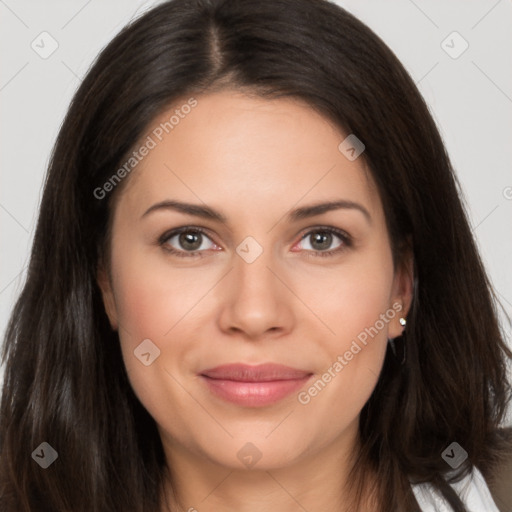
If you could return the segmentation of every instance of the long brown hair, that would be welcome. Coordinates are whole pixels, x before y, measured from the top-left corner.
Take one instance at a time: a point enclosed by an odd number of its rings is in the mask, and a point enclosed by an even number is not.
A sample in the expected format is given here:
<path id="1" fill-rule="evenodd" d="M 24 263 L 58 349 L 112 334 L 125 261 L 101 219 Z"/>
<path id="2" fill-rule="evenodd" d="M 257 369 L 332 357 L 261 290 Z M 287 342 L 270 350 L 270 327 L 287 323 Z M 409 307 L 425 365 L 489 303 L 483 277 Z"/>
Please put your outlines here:
<path id="1" fill-rule="evenodd" d="M 496 300 L 476 248 L 452 166 L 434 122 L 416 86 L 390 49 L 367 27 L 342 8 L 323 0 L 172 0 L 154 8 L 122 30 L 100 54 L 75 95 L 57 139 L 50 161 L 26 282 L 10 318 L 2 352 L 6 368 L 1 404 L 0 435 L 0 507 L 3 511 L 158 512 L 166 462 L 155 422 L 133 393 L 122 360 L 117 332 L 111 330 L 96 281 L 97 261 L 108 253 L 111 213 L 117 196 L 129 177 L 104 200 L 93 193 L 113 175 L 137 141 L 146 136 L 152 119 L 177 98 L 225 87 L 245 89 L 266 98 L 295 97 L 303 99 L 347 133 L 353 133 L 366 144 L 363 156 L 380 191 L 396 261 L 407 242 L 414 255 L 416 286 L 406 331 L 407 362 L 401 366 L 388 349 L 379 381 L 360 418 L 361 451 L 350 476 L 355 508 L 365 489 L 365 475 L 370 468 L 378 475 L 376 490 L 383 512 L 419 511 L 409 482 L 431 482 L 458 512 L 466 509 L 445 478 L 450 468 L 440 455 L 451 442 L 457 441 L 470 456 L 451 476 L 459 480 L 475 465 L 490 479 L 501 452 L 511 451 L 510 431 L 500 428 L 512 392 L 506 378 L 506 361 L 512 357 L 497 320 Z M 31 452 L 45 441 L 58 451 L 58 460 L 44 471 L 31 459 Z"/>

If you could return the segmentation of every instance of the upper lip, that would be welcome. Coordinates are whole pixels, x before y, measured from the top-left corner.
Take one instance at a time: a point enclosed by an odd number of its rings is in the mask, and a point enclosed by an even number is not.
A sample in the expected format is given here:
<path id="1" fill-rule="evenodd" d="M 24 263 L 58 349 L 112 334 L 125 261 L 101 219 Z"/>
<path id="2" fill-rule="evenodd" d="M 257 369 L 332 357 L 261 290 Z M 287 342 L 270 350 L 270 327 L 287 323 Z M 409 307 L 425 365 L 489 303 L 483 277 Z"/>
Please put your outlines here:
<path id="1" fill-rule="evenodd" d="M 260 382 L 282 380 L 292 380 L 301 379 L 311 375 L 311 372 L 306 371 L 278 364 L 270 363 L 255 365 L 250 365 L 239 363 L 228 364 L 205 370 L 200 372 L 200 375 L 215 379 L 224 380 L 230 380 L 242 382 Z"/>

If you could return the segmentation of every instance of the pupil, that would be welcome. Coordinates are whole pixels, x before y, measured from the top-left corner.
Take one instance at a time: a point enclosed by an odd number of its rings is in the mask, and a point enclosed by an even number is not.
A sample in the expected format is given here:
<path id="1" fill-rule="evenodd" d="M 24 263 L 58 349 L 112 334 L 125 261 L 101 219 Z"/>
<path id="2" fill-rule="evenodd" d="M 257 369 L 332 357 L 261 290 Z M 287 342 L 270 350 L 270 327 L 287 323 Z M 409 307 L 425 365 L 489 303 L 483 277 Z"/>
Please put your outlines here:
<path id="1" fill-rule="evenodd" d="M 199 248 L 201 244 L 200 241 L 200 234 L 196 233 L 192 233 L 182 233 L 179 240 L 181 245 L 186 249 L 195 250 Z"/>
<path id="2" fill-rule="evenodd" d="M 318 243 L 321 246 L 316 248 L 318 249 L 327 249 L 330 245 L 330 237 L 333 236 L 329 233 L 322 232 L 318 232 L 318 233 L 314 235 L 314 239 L 313 246 Z"/>

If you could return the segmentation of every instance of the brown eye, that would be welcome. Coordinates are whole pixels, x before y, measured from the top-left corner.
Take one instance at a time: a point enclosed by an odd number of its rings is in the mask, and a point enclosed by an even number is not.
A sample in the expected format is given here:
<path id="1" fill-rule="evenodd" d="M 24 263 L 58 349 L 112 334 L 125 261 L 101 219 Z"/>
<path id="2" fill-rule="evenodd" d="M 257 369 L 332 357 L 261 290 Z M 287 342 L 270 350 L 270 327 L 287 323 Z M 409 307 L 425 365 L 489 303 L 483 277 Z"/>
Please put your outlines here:
<path id="1" fill-rule="evenodd" d="M 190 257 L 199 256 L 206 250 L 216 247 L 209 237 L 201 229 L 195 228 L 183 228 L 163 234 L 159 241 L 160 245 L 167 251 L 178 256 Z M 210 241 L 210 246 L 205 242 Z"/>
<path id="2" fill-rule="evenodd" d="M 324 228 L 320 229 L 311 230 L 302 237 L 301 242 L 309 242 L 309 247 L 301 247 L 308 251 L 330 254 L 344 249 L 345 247 L 350 245 L 350 240 L 346 234 L 330 228 L 329 229 Z M 333 243 L 336 243 L 336 238 L 340 241 L 332 248 Z"/>
<path id="3" fill-rule="evenodd" d="M 199 249 L 201 245 L 202 239 L 202 234 L 195 232 L 185 232 L 178 235 L 178 244 L 186 250 L 194 251 Z"/>
<path id="4" fill-rule="evenodd" d="M 313 249 L 322 251 L 329 249 L 333 241 L 333 237 L 332 233 L 327 232 L 323 231 L 319 231 L 309 235 Z"/>

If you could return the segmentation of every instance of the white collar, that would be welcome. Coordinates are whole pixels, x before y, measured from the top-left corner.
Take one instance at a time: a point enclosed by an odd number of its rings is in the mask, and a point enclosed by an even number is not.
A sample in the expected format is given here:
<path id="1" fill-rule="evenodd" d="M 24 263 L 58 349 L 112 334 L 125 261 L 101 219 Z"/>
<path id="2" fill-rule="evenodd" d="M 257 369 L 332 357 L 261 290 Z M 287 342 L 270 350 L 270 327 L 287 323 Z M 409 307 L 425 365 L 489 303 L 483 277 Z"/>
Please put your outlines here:
<path id="1" fill-rule="evenodd" d="M 483 476 L 477 468 L 473 467 L 473 472 L 457 482 L 450 485 L 457 493 L 470 512 L 499 512 Z M 422 512 L 452 512 L 452 510 L 447 502 L 443 499 L 441 494 L 433 488 L 432 484 L 426 483 L 420 484 L 412 484 L 411 486 Z"/>

